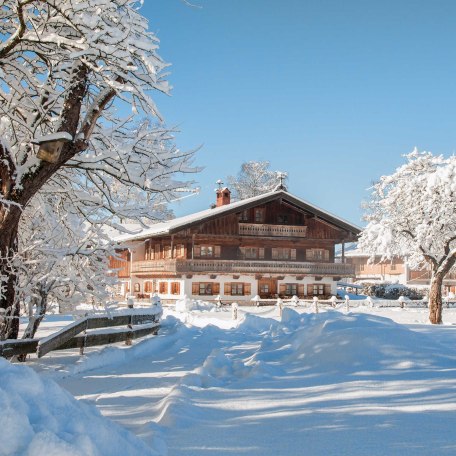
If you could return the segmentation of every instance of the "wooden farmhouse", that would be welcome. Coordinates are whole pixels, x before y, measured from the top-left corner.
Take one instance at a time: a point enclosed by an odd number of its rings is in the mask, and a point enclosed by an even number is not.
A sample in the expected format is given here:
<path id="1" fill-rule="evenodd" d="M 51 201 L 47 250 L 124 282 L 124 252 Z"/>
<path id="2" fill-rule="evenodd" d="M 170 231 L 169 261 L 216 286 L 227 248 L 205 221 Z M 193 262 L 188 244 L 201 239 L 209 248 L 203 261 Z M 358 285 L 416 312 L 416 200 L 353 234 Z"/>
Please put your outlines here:
<path id="1" fill-rule="evenodd" d="M 194 299 L 232 301 L 248 303 L 257 295 L 262 299 L 288 298 L 295 295 L 301 298 L 317 296 L 324 298 L 336 293 L 337 280 L 355 277 L 355 266 L 346 263 L 342 254 L 342 261 L 335 262 L 335 244 L 342 244 L 355 241 L 360 231 L 358 227 L 308 203 L 280 187 L 278 190 L 236 202 L 230 203 L 230 189 L 220 188 L 216 193 L 216 204 L 213 208 L 158 224 L 135 235 L 122 235 L 118 240 L 123 249 L 119 251 L 119 258 L 111 260 L 111 267 L 117 270 L 121 285 L 118 293 L 123 295 L 132 294 L 143 299 L 156 291 L 164 301 L 181 299 L 185 295 Z"/>

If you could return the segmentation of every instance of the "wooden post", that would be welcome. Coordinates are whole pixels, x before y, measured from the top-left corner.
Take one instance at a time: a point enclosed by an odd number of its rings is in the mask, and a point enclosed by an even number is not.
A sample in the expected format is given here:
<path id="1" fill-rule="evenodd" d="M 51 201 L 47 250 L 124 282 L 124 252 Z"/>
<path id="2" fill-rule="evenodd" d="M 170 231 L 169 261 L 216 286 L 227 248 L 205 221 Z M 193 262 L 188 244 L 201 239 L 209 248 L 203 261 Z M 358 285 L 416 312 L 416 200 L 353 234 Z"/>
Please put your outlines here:
<path id="1" fill-rule="evenodd" d="M 314 307 L 314 311 L 317 315 L 319 313 L 318 304 L 318 297 L 316 296 L 313 297 Z"/>
<path id="2" fill-rule="evenodd" d="M 131 315 L 129 324 L 127 326 L 128 329 L 130 330 L 126 337 L 125 344 L 125 345 L 130 346 L 132 345 L 132 339 L 133 333 L 132 329 L 133 329 L 132 325 L 133 319 L 133 315 Z"/>
<path id="3" fill-rule="evenodd" d="M 345 301 L 346 309 L 347 313 L 348 313 L 350 309 L 349 308 L 349 303 L 350 299 L 348 295 L 345 295 Z"/>
<path id="4" fill-rule="evenodd" d="M 232 318 L 233 320 L 237 320 L 238 318 L 238 304 L 236 303 L 232 303 Z"/>
<path id="5" fill-rule="evenodd" d="M 342 256 L 342 264 L 345 264 L 345 243 L 346 242 L 342 241 L 342 252 L 341 250 Z"/>
<path id="6" fill-rule="evenodd" d="M 277 299 L 277 303 L 276 303 L 279 309 L 279 315 L 281 319 L 283 312 L 283 301 L 280 297 Z"/>
<path id="7" fill-rule="evenodd" d="M 84 337 L 82 343 L 82 344 L 80 347 L 79 353 L 81 356 L 84 355 L 84 351 L 87 335 L 87 331 L 89 323 L 88 324 L 89 320 L 86 313 L 86 325 L 85 329 L 83 333 Z"/>

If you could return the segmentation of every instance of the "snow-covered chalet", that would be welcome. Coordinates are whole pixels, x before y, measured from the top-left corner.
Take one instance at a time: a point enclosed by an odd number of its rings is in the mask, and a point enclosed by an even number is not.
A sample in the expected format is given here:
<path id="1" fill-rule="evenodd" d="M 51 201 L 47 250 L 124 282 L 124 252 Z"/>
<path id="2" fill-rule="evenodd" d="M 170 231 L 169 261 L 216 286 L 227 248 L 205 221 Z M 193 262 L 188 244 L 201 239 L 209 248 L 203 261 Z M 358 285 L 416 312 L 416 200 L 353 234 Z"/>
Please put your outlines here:
<path id="1" fill-rule="evenodd" d="M 118 240 L 122 248 L 119 253 L 122 259 L 112 259 L 111 268 L 117 269 L 120 282 L 119 295 L 133 294 L 143 299 L 156 291 L 164 301 L 181 299 L 184 295 L 196 299 L 248 302 L 257 295 L 262 299 L 288 298 L 295 295 L 301 298 L 317 296 L 324 298 L 336 293 L 337 281 L 355 276 L 354 265 L 346 263 L 342 252 L 342 260 L 335 261 L 335 245 L 348 243 L 356 241 L 360 228 L 289 193 L 282 186 L 274 191 L 232 203 L 229 188 L 221 188 L 216 191 L 216 206 L 197 213 L 156 224 L 138 234 L 122 235 Z"/>

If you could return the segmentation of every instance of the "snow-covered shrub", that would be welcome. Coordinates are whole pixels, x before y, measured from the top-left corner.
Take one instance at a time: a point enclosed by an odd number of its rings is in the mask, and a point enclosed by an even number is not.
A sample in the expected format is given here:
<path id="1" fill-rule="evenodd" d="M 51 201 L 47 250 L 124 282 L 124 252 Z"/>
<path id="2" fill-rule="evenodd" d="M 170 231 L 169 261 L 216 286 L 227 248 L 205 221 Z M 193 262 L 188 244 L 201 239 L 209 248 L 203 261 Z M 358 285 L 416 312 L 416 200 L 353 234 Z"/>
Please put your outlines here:
<path id="1" fill-rule="evenodd" d="M 413 300 L 418 300 L 422 299 L 425 295 L 425 290 L 421 289 L 407 287 L 407 286 L 399 284 L 392 284 L 387 282 L 377 283 L 367 283 L 367 282 L 363 284 L 363 294 L 373 297 L 393 300 L 397 300 L 401 296 L 407 297 Z"/>

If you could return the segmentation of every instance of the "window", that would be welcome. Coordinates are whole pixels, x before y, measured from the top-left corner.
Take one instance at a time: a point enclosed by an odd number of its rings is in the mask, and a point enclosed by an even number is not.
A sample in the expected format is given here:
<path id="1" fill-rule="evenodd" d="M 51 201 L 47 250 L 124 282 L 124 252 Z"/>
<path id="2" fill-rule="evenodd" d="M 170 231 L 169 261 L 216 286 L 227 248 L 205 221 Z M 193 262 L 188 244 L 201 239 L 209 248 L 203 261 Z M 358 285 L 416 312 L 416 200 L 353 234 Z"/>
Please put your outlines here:
<path id="1" fill-rule="evenodd" d="M 149 260 L 152 259 L 151 252 L 151 245 L 149 240 L 145 241 L 145 260 Z"/>
<path id="2" fill-rule="evenodd" d="M 231 295 L 243 295 L 244 293 L 244 287 L 243 283 L 231 283 Z"/>
<path id="3" fill-rule="evenodd" d="M 135 283 L 134 286 L 134 292 L 140 292 L 140 290 L 141 288 L 139 283 Z"/>
<path id="4" fill-rule="evenodd" d="M 278 216 L 277 220 L 278 224 L 288 224 L 289 222 L 288 215 L 286 214 L 282 214 L 284 215 L 278 215 Z"/>
<path id="5" fill-rule="evenodd" d="M 199 257 L 212 258 L 212 257 L 219 258 L 221 255 L 221 246 L 205 245 L 195 245 L 194 248 L 194 255 L 195 257 Z"/>
<path id="6" fill-rule="evenodd" d="M 170 259 L 171 257 L 171 246 L 169 245 L 165 245 L 163 249 L 163 257 L 166 259 Z"/>
<path id="7" fill-rule="evenodd" d="M 224 288 L 224 294 L 227 295 L 239 296 L 250 295 L 251 293 L 251 284 L 247 283 L 237 282 L 231 282 L 229 283 L 225 283 Z"/>
<path id="8" fill-rule="evenodd" d="M 319 261 L 329 261 L 329 250 L 321 249 L 307 249 L 306 252 L 306 257 L 308 260 Z"/>
<path id="9" fill-rule="evenodd" d="M 291 295 L 292 296 L 297 295 L 298 284 L 286 284 L 285 294 L 287 295 Z"/>
<path id="10" fill-rule="evenodd" d="M 219 294 L 220 290 L 220 286 L 219 283 L 211 282 L 196 282 L 192 284 L 192 294 L 195 295 L 215 295 Z"/>
<path id="11" fill-rule="evenodd" d="M 262 208 L 257 208 L 254 210 L 255 218 L 255 222 L 260 223 L 264 222 L 264 209 Z"/>
<path id="12" fill-rule="evenodd" d="M 239 215 L 239 221 L 246 222 L 249 220 L 248 214 L 248 210 L 243 210 Z"/>
<path id="13" fill-rule="evenodd" d="M 304 286 L 303 284 L 291 283 L 282 283 L 279 287 L 279 294 L 282 296 L 296 296 L 294 295 L 301 297 L 304 295 Z"/>
<path id="14" fill-rule="evenodd" d="M 152 291 L 153 283 L 149 281 L 147 282 L 145 282 L 144 287 L 144 292 L 149 293 L 151 293 L 153 290 Z"/>
<path id="15" fill-rule="evenodd" d="M 201 246 L 200 255 L 202 257 L 211 257 L 214 255 L 214 251 L 213 246 L 209 246 L 203 245 Z"/>
<path id="16" fill-rule="evenodd" d="M 159 293 L 162 294 L 167 294 L 168 292 L 168 283 L 166 282 L 160 282 L 159 285 Z"/>
<path id="17" fill-rule="evenodd" d="M 327 284 L 312 284 L 307 286 L 307 294 L 310 296 L 320 296 L 327 295 L 331 294 L 331 285 Z"/>
<path id="18" fill-rule="evenodd" d="M 160 244 L 155 244 L 155 250 L 154 248 L 155 254 L 154 258 L 156 259 L 160 259 Z"/>
<path id="19" fill-rule="evenodd" d="M 391 266 L 390 267 L 391 271 L 395 271 L 396 269 L 396 264 L 393 262 L 391 262 Z"/>
<path id="20" fill-rule="evenodd" d="M 264 248 L 248 247 L 241 247 L 240 250 L 242 259 L 264 259 Z"/>
<path id="21" fill-rule="evenodd" d="M 185 248 L 184 244 L 178 244 L 174 246 L 174 258 L 185 258 Z"/>
<path id="22" fill-rule="evenodd" d="M 175 295 L 179 295 L 180 293 L 180 283 L 178 282 L 171 282 L 171 294 Z"/>
<path id="23" fill-rule="evenodd" d="M 272 259 L 275 260 L 296 260 L 296 249 L 280 248 L 272 248 Z"/>
<path id="24" fill-rule="evenodd" d="M 261 283 L 263 284 L 260 284 L 260 294 L 265 295 L 265 294 L 269 294 L 269 284 L 265 283 Z"/>

